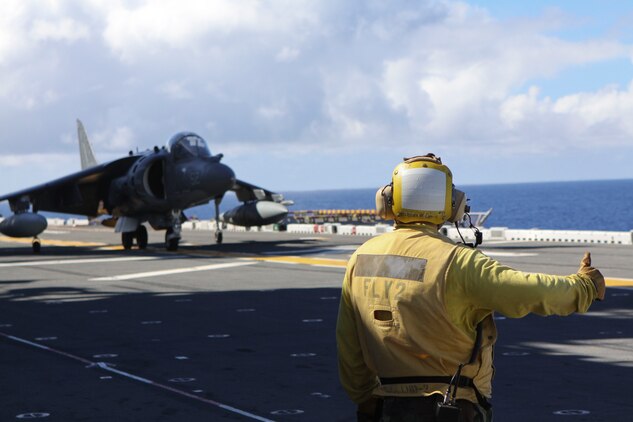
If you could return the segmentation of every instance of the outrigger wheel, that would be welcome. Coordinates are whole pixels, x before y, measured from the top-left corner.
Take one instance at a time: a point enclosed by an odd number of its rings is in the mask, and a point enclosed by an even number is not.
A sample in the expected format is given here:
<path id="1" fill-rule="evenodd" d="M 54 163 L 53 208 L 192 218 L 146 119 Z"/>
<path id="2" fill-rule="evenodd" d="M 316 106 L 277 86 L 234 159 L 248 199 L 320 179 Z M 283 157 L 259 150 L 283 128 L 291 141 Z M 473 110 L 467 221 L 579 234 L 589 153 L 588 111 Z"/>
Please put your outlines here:
<path id="1" fill-rule="evenodd" d="M 215 234 L 215 239 L 217 244 L 222 244 L 223 239 L 223 235 L 222 231 L 216 231 Z"/>
<path id="2" fill-rule="evenodd" d="M 40 238 L 35 237 L 32 242 L 32 247 L 33 253 L 38 254 L 41 252 L 41 243 L 39 239 Z"/>

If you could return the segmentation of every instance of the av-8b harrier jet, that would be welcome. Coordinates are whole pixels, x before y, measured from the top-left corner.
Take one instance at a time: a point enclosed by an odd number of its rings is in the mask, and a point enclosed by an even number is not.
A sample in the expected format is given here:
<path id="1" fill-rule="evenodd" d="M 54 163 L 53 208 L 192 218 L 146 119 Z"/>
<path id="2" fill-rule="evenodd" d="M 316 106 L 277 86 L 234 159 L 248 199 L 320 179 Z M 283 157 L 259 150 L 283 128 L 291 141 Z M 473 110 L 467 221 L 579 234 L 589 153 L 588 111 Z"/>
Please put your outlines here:
<path id="1" fill-rule="evenodd" d="M 211 155 L 206 142 L 199 136 L 191 132 L 176 133 L 163 148 L 156 147 L 141 153 L 130 152 L 128 156 L 103 164 L 97 164 L 82 124 L 77 120 L 82 170 L 47 183 L 9 194 L 0 196 L 0 201 L 8 200 L 13 214 L 0 223 L 0 232 L 10 237 L 33 237 L 33 251 L 40 252 L 40 242 L 37 236 L 47 228 L 46 219 L 37 211 L 46 211 L 82 215 L 90 217 L 108 216 L 102 223 L 115 227 L 115 232 L 121 233 L 123 248 L 130 249 L 135 241 L 141 250 L 147 246 L 148 236 L 144 221 L 156 230 L 166 230 L 165 245 L 168 250 L 177 250 L 181 234 L 181 223 L 186 219 L 182 210 L 214 200 L 217 227 L 215 241 L 222 244 L 221 220 L 240 226 L 260 226 L 281 221 L 288 213 L 286 206 L 293 201 L 284 201 L 282 195 L 236 179 L 232 169 L 221 163 L 222 154 Z M 220 215 L 219 204 L 227 191 L 233 191 L 243 204 Z"/>

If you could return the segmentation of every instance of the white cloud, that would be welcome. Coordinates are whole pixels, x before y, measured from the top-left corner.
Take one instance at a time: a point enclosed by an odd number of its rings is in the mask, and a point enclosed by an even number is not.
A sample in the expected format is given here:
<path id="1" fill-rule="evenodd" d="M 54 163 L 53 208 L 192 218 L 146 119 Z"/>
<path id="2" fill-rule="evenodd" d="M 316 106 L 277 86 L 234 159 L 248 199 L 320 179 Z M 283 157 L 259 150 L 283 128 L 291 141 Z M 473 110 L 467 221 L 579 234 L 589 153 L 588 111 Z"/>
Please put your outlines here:
<path id="1" fill-rule="evenodd" d="M 629 115 L 633 115 L 633 81 L 626 91 L 619 90 L 616 86 L 609 86 L 597 92 L 589 93 L 580 93 L 563 97 L 556 101 L 553 107 L 553 112 L 564 114 L 575 114 L 582 118 L 589 126 L 616 119 L 619 120 L 623 117 Z M 629 123 L 633 121 L 627 118 L 625 122 Z"/>
<path id="2" fill-rule="evenodd" d="M 285 32 L 290 26 L 300 25 L 312 21 L 311 8 L 305 6 L 311 2 L 276 1 L 264 2 L 253 0 L 191 0 L 184 2 L 180 0 L 154 0 L 141 2 L 137 7 L 122 3 L 107 9 L 106 26 L 103 33 L 104 38 L 112 50 L 125 60 L 134 61 L 137 54 L 157 53 L 164 48 L 188 49 L 198 46 L 205 36 L 210 36 L 220 41 L 237 32 L 246 35 L 250 33 L 260 34 Z"/>
<path id="3" fill-rule="evenodd" d="M 21 0 L 7 0 L 0 3 L 0 65 L 7 63 L 22 51 L 26 46 L 26 38 L 21 31 L 27 14 L 27 7 Z"/>
<path id="4" fill-rule="evenodd" d="M 285 46 L 277 53 L 276 58 L 276 60 L 280 62 L 290 62 L 296 60 L 300 53 L 300 50 L 295 48 Z"/>
<path id="5" fill-rule="evenodd" d="M 276 105 L 269 106 L 262 106 L 257 109 L 257 114 L 266 119 L 278 119 L 284 117 L 286 113 L 285 107 Z"/>
<path id="6" fill-rule="evenodd" d="M 125 127 L 117 127 L 113 129 L 108 129 L 101 131 L 97 131 L 92 135 L 89 134 L 90 141 L 95 148 L 103 149 L 109 151 L 115 151 L 120 152 L 122 156 L 127 151 L 139 146 L 135 144 L 136 141 L 134 133 L 132 129 L 124 126 Z"/>
<path id="7" fill-rule="evenodd" d="M 412 126 L 417 127 L 425 125 L 430 120 L 433 110 L 429 93 L 423 89 L 419 80 L 420 69 L 414 60 L 407 58 L 402 58 L 397 60 L 385 62 L 382 80 L 382 89 L 390 105 L 395 111 L 404 112 L 409 119 Z"/>
<path id="8" fill-rule="evenodd" d="M 407 50 L 398 59 L 386 61 L 383 86 L 393 108 L 404 110 L 410 119 L 412 129 L 420 122 L 426 123 L 425 134 L 435 139 L 474 139 L 499 136 L 499 115 L 508 116 L 508 102 L 512 92 L 531 79 L 550 77 L 561 71 L 571 67 L 625 56 L 630 47 L 612 42 L 570 43 L 536 33 L 529 27 L 514 31 L 499 23 L 473 21 L 472 17 L 458 25 L 450 24 L 423 28 L 411 36 L 410 42 L 418 41 L 416 50 Z M 438 43 L 428 43 L 423 40 L 446 40 Z M 525 133 L 525 140 L 530 139 L 530 133 Z"/>
<path id="9" fill-rule="evenodd" d="M 48 40 L 73 42 L 78 40 L 87 38 L 89 35 L 89 31 L 86 25 L 79 23 L 72 19 L 68 18 L 64 18 L 56 21 L 36 20 L 33 24 L 31 32 L 32 37 L 38 41 L 44 41 Z"/>
<path id="10" fill-rule="evenodd" d="M 192 98 L 193 94 L 186 89 L 185 84 L 178 82 L 172 81 L 164 84 L 159 88 L 161 92 L 165 93 L 169 98 L 179 100 L 188 99 Z"/>
<path id="11" fill-rule="evenodd" d="M 116 128 L 112 137 L 107 145 L 109 149 L 119 150 L 132 147 L 134 142 L 134 135 L 132 129 L 125 127 Z"/>
<path id="12" fill-rule="evenodd" d="M 631 147 L 633 88 L 606 81 L 602 87 L 568 86 L 564 95 L 550 93 L 542 80 L 554 86 L 560 74 L 633 57 L 633 46 L 613 38 L 578 38 L 572 42 L 555 34 L 568 25 L 579 25 L 568 15 L 550 11 L 539 16 L 508 21 L 495 19 L 484 9 L 453 1 L 272 0 L 142 0 L 32 1 L 10 0 L 0 3 L 0 122 L 7 136 L 0 143 L 7 155 L 18 155 L 34 151 L 75 153 L 74 118 L 84 118 L 98 156 L 161 144 L 174 132 L 191 129 L 208 138 L 213 152 L 218 144 L 242 155 L 264 148 L 296 153 L 363 156 L 389 144 L 411 152 L 442 149 L 488 153 L 492 147 L 509 157 L 548 150 L 590 149 L 600 145 Z M 72 132 L 71 142 L 62 136 Z"/>
<path id="13" fill-rule="evenodd" d="M 0 102 L 5 101 L 8 107 L 17 109 L 23 111 L 31 111 L 51 105 L 58 101 L 60 94 L 56 91 L 57 87 L 46 86 L 42 79 L 33 79 L 34 73 L 40 73 L 36 70 L 32 69 L 25 70 L 21 69 L 11 69 L 1 73 L 0 82 Z M 48 70 L 53 73 L 55 67 L 55 63 L 46 60 L 42 60 Z"/>
<path id="14" fill-rule="evenodd" d="M 79 162 L 78 153 L 75 157 L 68 154 L 34 153 L 33 153 L 31 154 L 12 154 L 0 155 L 0 168 L 5 167 L 17 167 L 56 168 L 60 167 L 60 163 L 68 163 L 74 160 Z"/>
<path id="15" fill-rule="evenodd" d="M 572 145 L 588 147 L 625 146 L 633 146 L 633 122 L 627 116 L 633 115 L 633 81 L 626 90 L 621 90 L 614 86 L 609 86 L 597 92 L 572 94 L 555 99 L 539 96 L 539 90 L 535 87 L 530 88 L 529 93 L 508 97 L 501 106 L 501 115 L 503 124 L 508 133 L 530 133 L 541 132 L 539 141 L 556 149 L 561 149 Z M 551 144 L 552 139 L 557 142 Z"/>
<path id="16" fill-rule="evenodd" d="M 73 2 L 65 1 L 53 1 L 45 2 L 35 1 L 5 0 L 0 3 L 0 65 L 16 58 L 27 58 L 37 52 L 38 45 L 50 41 L 63 41 L 69 43 L 88 38 L 90 34 L 88 26 L 71 17 L 65 16 Z"/>

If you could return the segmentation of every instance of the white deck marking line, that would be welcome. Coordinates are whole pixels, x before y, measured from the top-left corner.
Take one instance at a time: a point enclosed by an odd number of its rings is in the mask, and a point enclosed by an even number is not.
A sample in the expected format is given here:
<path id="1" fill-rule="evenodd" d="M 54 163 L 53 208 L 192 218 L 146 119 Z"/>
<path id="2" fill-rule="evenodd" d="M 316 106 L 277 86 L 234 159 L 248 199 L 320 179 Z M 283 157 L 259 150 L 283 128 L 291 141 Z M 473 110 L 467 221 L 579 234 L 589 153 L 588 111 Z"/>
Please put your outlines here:
<path id="1" fill-rule="evenodd" d="M 219 402 L 192 394 L 133 374 L 112 368 L 103 362 L 93 362 L 75 355 L 55 349 L 14 336 L 0 332 L 0 336 L 21 343 L 66 357 L 87 365 L 87 369 L 96 367 L 142 383 L 154 386 L 170 392 L 196 400 L 225 410 L 234 413 L 256 420 L 264 422 L 274 422 L 273 420 L 262 417 Z"/>
<path id="2" fill-rule="evenodd" d="M 334 268 L 345 271 L 346 269 L 346 267 L 342 267 L 338 265 L 334 265 L 318 264 L 310 264 L 311 266 L 318 267 L 330 268 Z"/>
<path id="3" fill-rule="evenodd" d="M 189 267 L 147 272 L 105 277 L 92 278 L 88 281 L 114 281 L 140 278 L 144 278 L 191 272 L 204 271 L 236 267 L 241 266 L 254 265 L 258 262 L 250 262 L 239 262 L 218 264 L 214 264 L 202 266 Z"/>
<path id="4" fill-rule="evenodd" d="M 522 252 L 505 252 L 501 251 L 485 250 L 482 249 L 481 252 L 482 252 L 486 255 L 491 257 L 495 256 L 506 257 L 519 257 L 538 256 L 538 254 L 536 253 Z"/>
<path id="5" fill-rule="evenodd" d="M 60 260 L 31 261 L 12 262 L 6 263 L 0 263 L 0 267 L 9 267 L 32 266 L 57 265 L 72 264 L 94 263 L 101 262 L 119 262 L 130 261 L 153 260 L 158 259 L 158 257 L 142 256 L 137 257 L 129 257 L 107 258 L 74 259 Z"/>
<path id="6" fill-rule="evenodd" d="M 67 352 L 60 351 L 47 346 L 24 339 L 10 335 L 0 332 L 0 336 L 28 345 L 34 347 L 67 357 L 88 365 L 94 365 L 94 363 L 86 359 L 66 353 Z"/>
<path id="7" fill-rule="evenodd" d="M 299 254 L 301 255 L 330 253 L 343 254 L 346 252 L 352 252 L 358 249 L 361 245 L 335 245 L 326 247 L 322 246 L 317 246 L 310 248 L 267 252 L 262 252 L 261 255 L 267 256 L 286 255 Z"/>

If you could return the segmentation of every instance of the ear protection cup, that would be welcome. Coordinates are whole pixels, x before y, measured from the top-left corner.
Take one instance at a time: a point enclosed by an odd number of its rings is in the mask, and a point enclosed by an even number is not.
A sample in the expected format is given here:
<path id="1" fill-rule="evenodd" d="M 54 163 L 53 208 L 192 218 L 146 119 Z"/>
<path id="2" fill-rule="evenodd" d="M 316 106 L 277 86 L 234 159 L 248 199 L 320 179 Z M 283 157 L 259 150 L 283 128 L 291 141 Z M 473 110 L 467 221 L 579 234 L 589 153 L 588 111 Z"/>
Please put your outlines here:
<path id="1" fill-rule="evenodd" d="M 464 192 L 453 188 L 452 199 L 452 204 L 451 217 L 446 221 L 453 223 L 460 221 L 463 219 L 467 204 L 467 198 Z"/>
<path id="2" fill-rule="evenodd" d="M 386 220 L 391 220 L 395 219 L 395 217 L 392 208 L 393 203 L 392 188 L 392 184 L 390 184 L 382 187 L 377 190 L 375 198 L 377 215 Z"/>

